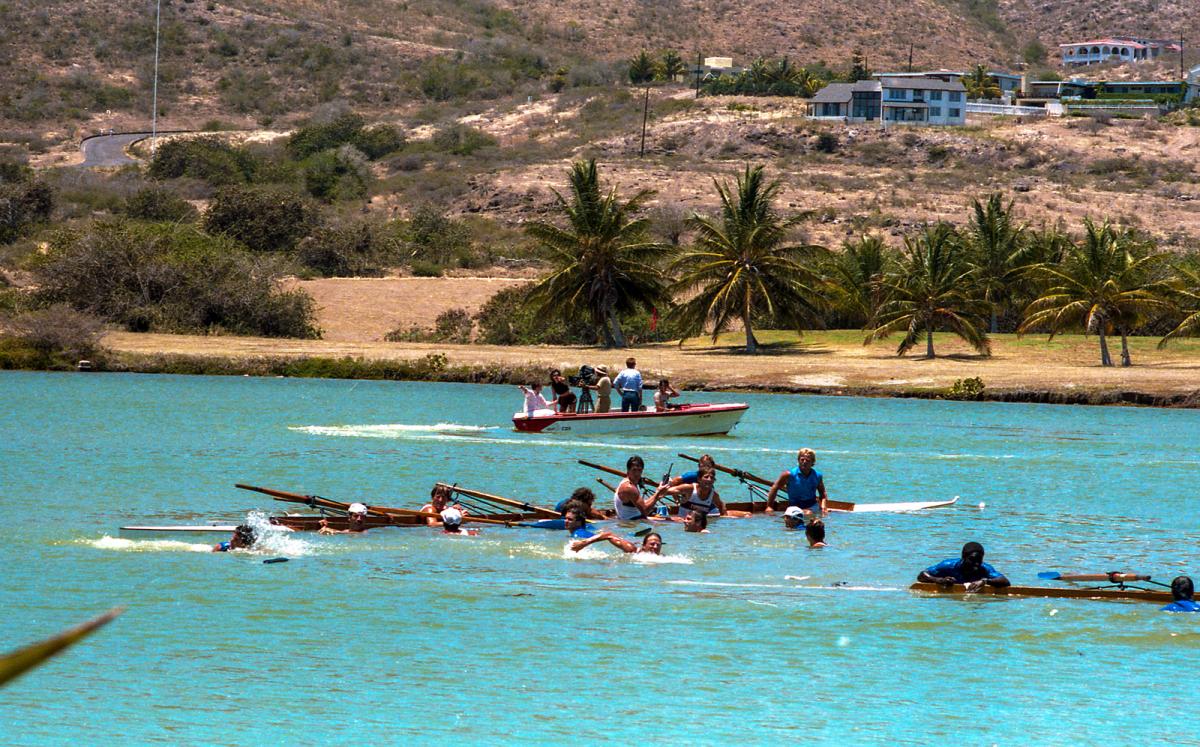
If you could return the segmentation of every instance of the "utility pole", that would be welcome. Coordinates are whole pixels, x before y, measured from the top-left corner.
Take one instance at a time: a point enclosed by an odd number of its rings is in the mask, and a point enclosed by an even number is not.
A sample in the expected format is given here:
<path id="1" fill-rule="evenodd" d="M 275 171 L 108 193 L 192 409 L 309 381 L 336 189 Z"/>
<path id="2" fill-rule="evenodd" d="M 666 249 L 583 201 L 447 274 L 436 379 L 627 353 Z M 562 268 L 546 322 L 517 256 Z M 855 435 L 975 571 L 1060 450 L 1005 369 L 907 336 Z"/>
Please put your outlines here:
<path id="1" fill-rule="evenodd" d="M 1184 62 L 1183 58 L 1184 52 L 1184 37 L 1181 32 L 1179 47 L 1179 63 L 1180 77 L 1181 81 L 1185 80 L 1184 75 Z"/>
<path id="2" fill-rule="evenodd" d="M 152 130 L 150 147 L 152 156 L 155 152 L 156 144 L 157 122 L 157 96 L 160 40 L 161 0 L 157 0 L 156 5 L 156 27 L 155 50 L 152 107 Z"/>
<path id="3" fill-rule="evenodd" d="M 644 157 L 648 112 L 648 104 L 650 88 L 647 84 L 645 93 L 643 119 L 641 137 L 641 143 L 640 147 L 639 158 Z"/>
<path id="4" fill-rule="evenodd" d="M 910 42 L 909 52 L 908 57 L 908 61 L 907 72 L 911 73 L 913 69 L 913 44 Z"/>
<path id="5" fill-rule="evenodd" d="M 697 59 L 695 71 L 695 97 L 699 99 L 700 93 L 702 61 L 702 55 L 699 50 L 697 53 Z"/>

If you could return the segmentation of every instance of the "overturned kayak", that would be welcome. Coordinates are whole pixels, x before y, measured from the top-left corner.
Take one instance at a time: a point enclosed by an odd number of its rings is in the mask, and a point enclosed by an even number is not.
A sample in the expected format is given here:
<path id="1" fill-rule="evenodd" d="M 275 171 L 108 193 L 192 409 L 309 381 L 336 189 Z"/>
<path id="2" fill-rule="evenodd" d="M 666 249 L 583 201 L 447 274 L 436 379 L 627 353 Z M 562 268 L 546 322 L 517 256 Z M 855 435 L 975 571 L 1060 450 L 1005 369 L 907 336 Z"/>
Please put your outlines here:
<path id="1" fill-rule="evenodd" d="M 910 586 L 911 591 L 930 595 L 985 596 L 1088 599 L 1101 600 L 1129 600 L 1167 604 L 1172 601 L 1172 594 L 1168 591 L 1150 590 L 1119 585 L 1097 588 L 1043 587 L 1011 586 L 998 588 L 988 586 L 977 592 L 967 593 L 963 585 L 943 586 L 931 583 L 917 582 Z"/>
<path id="2" fill-rule="evenodd" d="M 738 423 L 750 405 L 739 403 L 711 404 L 699 403 L 681 405 L 664 411 L 648 410 L 637 412 L 577 413 L 554 413 L 544 410 L 535 411 L 532 415 L 517 412 L 512 418 L 515 429 L 522 432 L 541 433 L 562 433 L 587 436 L 595 435 L 622 434 L 657 436 L 695 436 L 728 434 Z"/>

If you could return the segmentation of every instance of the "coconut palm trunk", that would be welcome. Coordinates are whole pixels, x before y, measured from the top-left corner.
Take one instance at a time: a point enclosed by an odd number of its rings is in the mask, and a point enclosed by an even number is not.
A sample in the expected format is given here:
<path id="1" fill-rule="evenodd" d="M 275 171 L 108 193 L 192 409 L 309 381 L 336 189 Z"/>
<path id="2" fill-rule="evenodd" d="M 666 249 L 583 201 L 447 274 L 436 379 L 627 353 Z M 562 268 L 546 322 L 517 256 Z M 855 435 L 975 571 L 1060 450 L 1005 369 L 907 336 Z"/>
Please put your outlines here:
<path id="1" fill-rule="evenodd" d="M 1121 353 L 1122 367 L 1127 367 L 1131 366 L 1131 356 L 1129 350 L 1127 338 L 1127 330 L 1123 327 L 1120 328 L 1121 344 Z"/>
<path id="2" fill-rule="evenodd" d="M 1103 367 L 1111 367 L 1113 364 L 1108 348 L 1107 339 L 1103 325 L 1100 326 L 1099 333 L 1099 339 L 1101 354 L 1101 362 Z"/>
<path id="3" fill-rule="evenodd" d="M 927 342 L 927 358 L 931 359 L 935 358 L 935 354 L 933 338 L 933 333 L 934 331 L 931 323 L 927 328 L 926 332 Z"/>
<path id="4" fill-rule="evenodd" d="M 606 295 L 607 296 L 605 305 L 607 320 L 606 330 L 607 343 L 608 347 L 623 348 L 627 347 L 626 340 L 621 329 L 619 319 L 616 308 L 616 296 L 611 288 Z"/>
<path id="5" fill-rule="evenodd" d="M 742 319 L 744 327 L 746 340 L 746 352 L 750 354 L 757 354 L 757 341 L 752 329 L 751 314 L 751 296 L 748 290 L 745 295 L 743 308 Z"/>

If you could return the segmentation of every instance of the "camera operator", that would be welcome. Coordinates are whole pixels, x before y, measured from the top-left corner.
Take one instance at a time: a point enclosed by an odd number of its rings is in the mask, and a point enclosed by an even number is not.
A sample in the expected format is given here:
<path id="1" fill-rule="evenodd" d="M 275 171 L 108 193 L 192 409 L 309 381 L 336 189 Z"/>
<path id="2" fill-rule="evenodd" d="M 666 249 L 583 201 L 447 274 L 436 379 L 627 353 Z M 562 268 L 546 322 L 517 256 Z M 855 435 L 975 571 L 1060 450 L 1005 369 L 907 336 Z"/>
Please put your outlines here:
<path id="1" fill-rule="evenodd" d="M 594 381 L 586 384 L 588 389 L 596 392 L 595 413 L 605 413 L 611 411 L 611 392 L 613 384 L 608 372 L 607 366 L 603 365 L 598 365 L 593 368 L 596 376 Z"/>

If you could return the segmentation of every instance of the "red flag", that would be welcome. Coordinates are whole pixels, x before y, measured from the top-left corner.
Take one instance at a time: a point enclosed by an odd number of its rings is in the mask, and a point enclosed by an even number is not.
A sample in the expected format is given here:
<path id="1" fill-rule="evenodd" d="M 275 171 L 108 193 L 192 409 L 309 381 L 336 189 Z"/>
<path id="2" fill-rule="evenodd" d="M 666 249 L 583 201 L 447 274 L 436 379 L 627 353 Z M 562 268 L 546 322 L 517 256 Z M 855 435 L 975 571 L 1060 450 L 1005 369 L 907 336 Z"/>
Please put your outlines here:
<path id="1" fill-rule="evenodd" d="M 652 309 L 652 313 L 650 323 L 650 331 L 652 332 L 656 331 L 658 320 L 658 315 L 656 307 Z"/>

